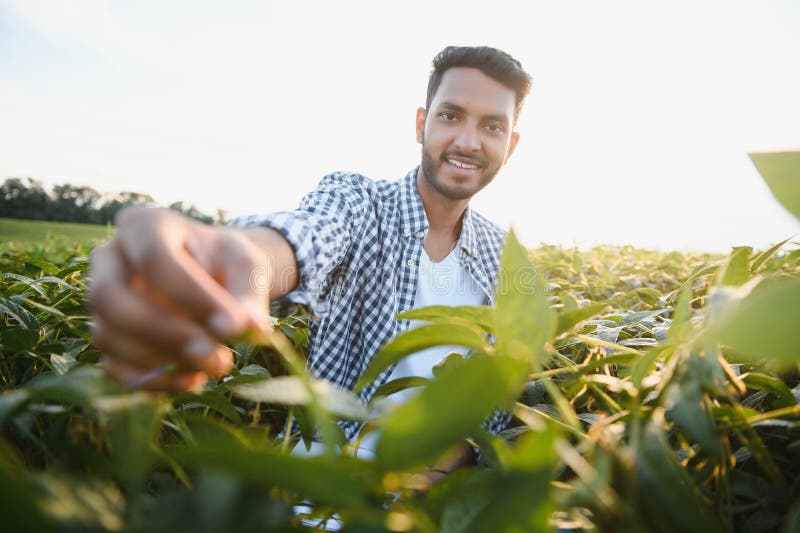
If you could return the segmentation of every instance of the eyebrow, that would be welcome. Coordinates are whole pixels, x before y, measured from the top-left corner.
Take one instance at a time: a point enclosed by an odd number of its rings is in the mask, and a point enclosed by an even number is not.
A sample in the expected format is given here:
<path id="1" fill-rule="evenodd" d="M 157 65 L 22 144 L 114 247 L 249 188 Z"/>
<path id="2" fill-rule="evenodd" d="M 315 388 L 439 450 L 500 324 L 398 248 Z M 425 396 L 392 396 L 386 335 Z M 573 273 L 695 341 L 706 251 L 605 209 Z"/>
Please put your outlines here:
<path id="1" fill-rule="evenodd" d="M 449 101 L 444 101 L 439 104 L 440 108 L 448 109 L 462 113 L 466 113 L 467 110 L 464 107 Z M 501 114 L 488 114 L 481 117 L 484 120 L 488 120 L 500 122 L 504 124 L 508 124 L 510 122 L 506 116 Z"/>

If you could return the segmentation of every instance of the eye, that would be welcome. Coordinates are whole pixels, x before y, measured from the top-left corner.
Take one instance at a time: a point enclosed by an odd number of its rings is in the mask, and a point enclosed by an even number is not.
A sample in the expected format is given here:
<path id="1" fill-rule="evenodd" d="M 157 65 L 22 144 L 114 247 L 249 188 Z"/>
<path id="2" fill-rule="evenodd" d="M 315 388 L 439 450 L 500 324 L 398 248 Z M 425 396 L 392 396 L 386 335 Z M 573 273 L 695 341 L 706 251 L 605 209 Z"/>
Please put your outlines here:
<path id="1" fill-rule="evenodd" d="M 456 120 L 456 116 L 452 113 L 448 112 L 443 112 L 439 114 L 440 118 L 444 119 L 446 121 L 451 121 Z"/>
<path id="2" fill-rule="evenodd" d="M 486 125 L 486 129 L 492 133 L 503 133 L 505 130 L 504 126 L 500 124 L 496 123 L 491 123 Z"/>

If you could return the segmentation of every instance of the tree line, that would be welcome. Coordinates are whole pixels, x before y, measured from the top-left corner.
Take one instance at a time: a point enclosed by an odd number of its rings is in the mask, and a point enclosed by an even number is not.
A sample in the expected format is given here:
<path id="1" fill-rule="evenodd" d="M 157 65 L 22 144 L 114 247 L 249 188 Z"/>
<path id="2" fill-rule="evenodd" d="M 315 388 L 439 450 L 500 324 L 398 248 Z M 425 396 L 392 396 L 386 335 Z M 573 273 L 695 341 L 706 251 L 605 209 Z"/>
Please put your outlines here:
<path id="1" fill-rule="evenodd" d="M 0 187 L 0 218 L 7 218 L 100 224 L 112 223 L 116 215 L 122 208 L 132 205 L 157 205 L 151 195 L 135 192 L 101 193 L 90 187 L 65 183 L 46 189 L 40 181 L 30 178 L 24 179 L 13 177 L 5 180 Z M 216 217 L 201 212 L 193 204 L 187 207 L 181 202 L 175 202 L 168 207 L 205 224 L 222 224 L 226 223 L 224 210 L 218 210 Z"/>

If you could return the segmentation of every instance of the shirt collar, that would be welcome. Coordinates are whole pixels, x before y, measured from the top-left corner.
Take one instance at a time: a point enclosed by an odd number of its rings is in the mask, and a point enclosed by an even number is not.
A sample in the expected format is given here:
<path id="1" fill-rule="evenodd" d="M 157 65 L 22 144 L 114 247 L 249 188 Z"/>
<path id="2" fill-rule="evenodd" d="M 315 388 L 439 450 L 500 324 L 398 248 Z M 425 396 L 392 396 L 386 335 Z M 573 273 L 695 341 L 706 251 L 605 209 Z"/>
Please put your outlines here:
<path id="1" fill-rule="evenodd" d="M 419 166 L 411 171 L 401 180 L 400 187 L 400 213 L 403 235 L 407 237 L 425 230 L 429 225 L 422 201 L 416 186 L 416 178 Z"/>
<path id="2" fill-rule="evenodd" d="M 419 167 L 412 169 L 400 182 L 400 207 L 403 235 L 407 237 L 424 232 L 429 226 L 423 203 L 416 186 L 416 179 Z M 473 213 L 471 207 L 467 206 L 463 218 L 461 235 L 459 241 L 461 250 L 465 252 L 471 257 L 477 257 L 476 242 Z"/>
<path id="3" fill-rule="evenodd" d="M 473 213 L 471 208 L 468 204 L 463 216 L 461 236 L 459 240 L 461 249 L 467 254 L 472 257 L 477 257 L 476 242 Z"/>

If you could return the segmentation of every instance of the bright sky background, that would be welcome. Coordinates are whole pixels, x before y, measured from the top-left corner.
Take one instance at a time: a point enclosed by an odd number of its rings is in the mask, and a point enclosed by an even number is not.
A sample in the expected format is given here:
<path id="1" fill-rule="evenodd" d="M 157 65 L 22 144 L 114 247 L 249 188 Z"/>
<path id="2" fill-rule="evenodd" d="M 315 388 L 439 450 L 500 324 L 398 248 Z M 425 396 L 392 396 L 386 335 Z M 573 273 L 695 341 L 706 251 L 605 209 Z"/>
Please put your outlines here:
<path id="1" fill-rule="evenodd" d="M 267 2 L 0 0 L 0 179 L 31 176 L 48 184 L 70 182 L 109 192 L 128 190 L 152 194 L 161 204 L 181 200 L 211 214 L 221 207 L 231 215 L 289 209 L 329 171 L 354 170 L 376 179 L 397 179 L 418 164 L 420 149 L 414 138 L 414 110 L 423 104 L 432 57 L 447 44 L 487 44 L 507 50 L 534 76 L 534 88 L 519 124 L 521 145 L 497 179 L 472 202 L 479 211 L 506 227 L 513 224 L 524 243 L 630 244 L 659 249 L 726 251 L 733 245 L 764 247 L 800 232 L 800 225 L 773 199 L 746 155 L 748 151 L 800 149 L 800 1 L 659 2 L 533 1 L 291 1 Z"/>

